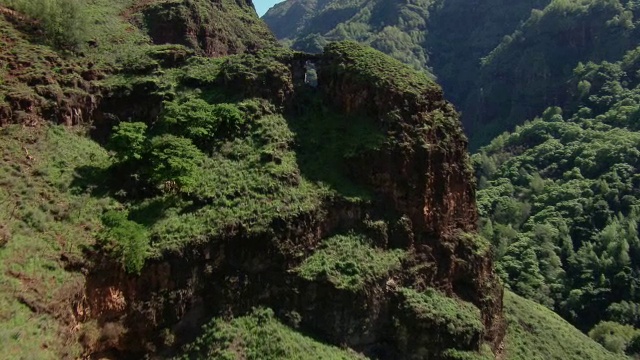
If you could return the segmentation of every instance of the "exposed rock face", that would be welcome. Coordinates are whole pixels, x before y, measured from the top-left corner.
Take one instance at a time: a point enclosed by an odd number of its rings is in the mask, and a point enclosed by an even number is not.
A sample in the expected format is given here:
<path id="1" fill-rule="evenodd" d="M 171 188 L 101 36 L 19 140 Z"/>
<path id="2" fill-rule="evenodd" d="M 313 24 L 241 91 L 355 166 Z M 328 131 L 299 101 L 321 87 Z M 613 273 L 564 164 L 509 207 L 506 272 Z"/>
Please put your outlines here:
<path id="1" fill-rule="evenodd" d="M 449 102 L 444 100 L 441 88 L 434 84 L 422 87 L 414 83 L 413 79 L 383 63 L 364 65 L 371 52 L 351 43 L 327 46 L 319 71 L 320 86 L 334 104 L 347 113 L 366 113 L 377 122 L 392 138 L 382 150 L 356 160 L 357 176 L 372 185 L 395 210 L 408 216 L 411 221 L 417 263 L 437 262 L 437 270 L 418 274 L 422 281 L 426 280 L 449 294 L 454 294 L 477 305 L 482 311 L 489 341 L 497 344 L 504 332 L 501 314 L 502 292 L 495 277 L 490 259 L 485 254 L 477 255 L 470 251 L 470 245 L 460 240 L 459 232 L 474 232 L 476 228 L 475 186 L 466 148 L 466 139 L 460 127 L 457 114 Z M 485 301 L 483 297 L 493 297 L 494 301 Z"/>
<path id="2" fill-rule="evenodd" d="M 76 306 L 84 319 L 97 319 L 100 324 L 122 324 L 129 332 L 114 341 L 93 343 L 89 352 L 120 351 L 130 354 L 169 353 L 178 345 L 194 337 L 200 325 L 210 316 L 233 316 L 245 313 L 253 306 L 269 306 L 283 318 L 295 313 L 300 315 L 302 329 L 335 344 L 343 344 L 380 358 L 444 358 L 445 350 L 453 348 L 476 352 L 485 341 L 496 350 L 504 337 L 505 326 L 502 311 L 502 289 L 495 276 L 490 255 L 474 238 L 476 214 L 473 175 L 469 167 L 466 145 L 455 110 L 443 98 L 441 88 L 427 79 L 418 77 L 387 57 L 353 43 L 340 43 L 329 47 L 323 56 L 296 54 L 278 60 L 280 65 L 260 78 L 223 74 L 224 83 L 231 81 L 245 96 L 262 96 L 284 106 L 286 112 L 295 113 L 300 94 L 310 91 L 339 112 L 366 117 L 377 124 L 387 138 L 382 146 L 349 159 L 351 179 L 372 188 L 378 199 L 364 205 L 328 199 L 321 207 L 293 218 L 275 220 L 264 234 L 249 234 L 242 227 L 230 229 L 201 246 L 185 249 L 179 254 L 169 254 L 148 264 L 139 277 L 129 276 L 104 262 L 88 278 L 85 300 Z M 324 237 L 362 226 L 364 219 L 388 219 L 390 226 L 372 237 L 378 247 L 406 249 L 408 256 L 401 269 L 358 290 L 340 289 L 328 282 L 305 280 L 292 270 L 315 250 Z M 411 306 L 404 291 L 407 287 L 419 293 L 434 288 L 440 293 L 467 303 L 466 308 L 478 308 L 478 326 L 471 323 L 467 332 L 453 332 L 429 316 L 419 317 L 421 310 Z M 309 61 L 318 68 L 318 87 L 312 90 L 300 80 Z M 176 335 L 177 343 L 164 345 L 160 335 L 165 329 Z M 260 85 L 266 83 L 273 85 L 266 90 Z"/>

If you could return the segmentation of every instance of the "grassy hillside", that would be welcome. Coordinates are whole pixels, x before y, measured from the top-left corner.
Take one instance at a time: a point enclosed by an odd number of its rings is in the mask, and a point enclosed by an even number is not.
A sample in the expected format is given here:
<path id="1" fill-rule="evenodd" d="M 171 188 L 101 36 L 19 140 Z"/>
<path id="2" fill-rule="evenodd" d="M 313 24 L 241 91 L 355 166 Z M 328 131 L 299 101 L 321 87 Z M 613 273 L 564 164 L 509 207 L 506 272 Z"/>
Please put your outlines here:
<path id="1" fill-rule="evenodd" d="M 504 358 L 511 360 L 580 360 L 585 359 L 602 360 L 627 359 L 623 356 L 613 354 L 545 307 L 507 291 L 504 301 L 508 325 L 507 335 L 505 339 Z"/>
<path id="2" fill-rule="evenodd" d="M 94 196 L 73 186 L 78 167 L 108 163 L 108 154 L 99 145 L 80 134 L 61 127 L 26 128 L 11 126 L 1 128 L 0 163 L 1 186 L 0 191 L 0 310 L 0 342 L 3 348 L 3 356 L 8 359 L 36 358 L 43 359 L 76 358 L 82 353 L 82 347 L 77 341 L 76 319 L 72 311 L 74 298 L 82 297 L 84 281 L 82 273 L 67 270 L 68 265 L 76 266 L 84 261 L 83 250 L 94 243 L 94 233 L 101 225 L 99 218 L 102 211 L 115 205 L 111 199 Z"/>

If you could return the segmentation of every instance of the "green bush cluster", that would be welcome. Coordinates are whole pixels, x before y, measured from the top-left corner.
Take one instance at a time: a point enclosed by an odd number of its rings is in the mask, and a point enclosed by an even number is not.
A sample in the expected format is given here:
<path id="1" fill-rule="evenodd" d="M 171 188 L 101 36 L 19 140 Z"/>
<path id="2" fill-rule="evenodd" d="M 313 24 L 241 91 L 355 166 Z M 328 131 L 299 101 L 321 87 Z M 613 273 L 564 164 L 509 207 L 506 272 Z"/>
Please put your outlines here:
<path id="1" fill-rule="evenodd" d="M 123 267 L 128 273 L 139 274 L 143 267 L 148 254 L 149 240 L 145 227 L 127 219 L 127 214 L 121 211 L 110 210 L 103 215 L 102 220 L 104 227 L 99 236 L 101 248 L 112 256 L 123 265 Z"/>
<path id="2" fill-rule="evenodd" d="M 223 359 L 234 360 L 240 357 L 250 360 L 269 360 L 292 359 L 306 360 L 325 359 L 346 360 L 365 359 L 365 357 L 351 351 L 320 343 L 285 326 L 276 319 L 271 309 L 260 308 L 254 310 L 248 315 L 228 321 L 221 319 L 215 319 L 203 327 L 202 335 L 193 342 L 185 346 L 182 354 L 174 359 L 179 360 L 214 359 Z"/>
<path id="3" fill-rule="evenodd" d="M 115 170 L 123 176 L 134 177 L 151 184 L 155 189 L 167 192 L 183 192 L 188 193 L 194 190 L 196 183 L 196 172 L 204 160 L 205 155 L 192 143 L 191 139 L 170 134 L 160 134 L 151 137 L 147 136 L 147 126 L 143 123 L 133 122 L 135 123 L 122 123 L 114 127 L 114 132 L 110 140 L 110 147 L 114 152 Z M 137 181 L 133 186 L 141 186 Z"/>
<path id="4" fill-rule="evenodd" d="M 435 289 L 430 288 L 423 292 L 419 292 L 409 288 L 401 288 L 400 293 L 403 298 L 402 305 L 407 311 L 418 319 L 423 324 L 434 329 L 446 329 L 447 333 L 458 342 L 459 348 L 468 348 L 474 341 L 478 341 L 484 330 L 484 326 L 482 322 L 480 310 L 472 304 L 468 303 L 449 297 Z"/>
<path id="5" fill-rule="evenodd" d="M 383 280 L 395 270 L 400 270 L 401 262 L 405 255 L 404 250 L 386 250 L 374 248 L 368 239 L 355 234 L 339 235 L 324 240 L 319 248 L 296 269 L 300 276 L 311 281 L 328 281 L 340 289 L 346 289 L 354 291 L 360 290 L 368 283 Z"/>
<path id="6" fill-rule="evenodd" d="M 608 350 L 614 353 L 623 354 L 626 352 L 630 354 L 637 354 L 640 350 L 640 330 L 636 329 L 632 326 L 628 325 L 624 325 L 614 322 L 608 321 L 604 321 L 599 323 L 590 330 L 588 335 L 594 340 L 603 345 Z"/>

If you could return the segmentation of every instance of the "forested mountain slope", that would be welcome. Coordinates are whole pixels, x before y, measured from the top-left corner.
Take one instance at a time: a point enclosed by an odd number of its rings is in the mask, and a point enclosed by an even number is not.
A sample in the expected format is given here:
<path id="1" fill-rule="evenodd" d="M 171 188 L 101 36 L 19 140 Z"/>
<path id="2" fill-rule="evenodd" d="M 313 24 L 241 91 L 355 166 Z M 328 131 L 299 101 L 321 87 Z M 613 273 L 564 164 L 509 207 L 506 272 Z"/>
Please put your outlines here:
<path id="1" fill-rule="evenodd" d="M 478 200 L 484 236 L 493 240 L 499 271 L 508 286 L 516 292 L 550 307 L 585 331 L 600 323 L 591 334 L 618 351 L 637 352 L 637 331 L 632 328 L 640 326 L 639 315 L 638 280 L 640 273 L 640 242 L 638 238 L 640 179 L 637 170 L 640 166 L 640 76 L 640 48 L 629 52 L 619 62 L 579 64 L 568 86 L 575 95 L 564 108 L 549 107 L 542 116 L 517 128 L 514 132 L 499 136 L 473 157 L 480 178 Z M 615 340 L 599 337 L 598 332 L 611 333 Z M 630 325 L 625 327 L 615 323 Z"/>
<path id="2" fill-rule="evenodd" d="M 564 84 L 579 61 L 615 60 L 639 44 L 636 26 L 637 6 L 634 1 L 605 0 L 503 1 L 498 0 L 476 1 L 441 0 L 437 1 L 419 0 L 404 1 L 390 0 L 360 1 L 326 0 L 289 0 L 275 6 L 263 18 L 278 37 L 295 49 L 317 52 L 326 41 L 351 39 L 368 44 L 416 68 L 432 72 L 443 86 L 447 95 L 462 113 L 462 120 L 473 147 L 488 143 L 493 137 L 538 114 L 549 105 L 563 105 L 568 98 Z"/>

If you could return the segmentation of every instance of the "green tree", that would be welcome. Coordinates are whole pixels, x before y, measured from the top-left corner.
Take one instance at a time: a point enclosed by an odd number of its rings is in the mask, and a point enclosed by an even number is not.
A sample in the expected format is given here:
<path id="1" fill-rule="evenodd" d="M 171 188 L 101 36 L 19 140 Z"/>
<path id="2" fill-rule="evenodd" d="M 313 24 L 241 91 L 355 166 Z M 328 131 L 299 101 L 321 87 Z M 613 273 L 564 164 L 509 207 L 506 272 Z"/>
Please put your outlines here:
<path id="1" fill-rule="evenodd" d="M 639 332 L 631 326 L 608 321 L 603 321 L 598 324 L 592 329 L 589 332 L 589 336 L 596 341 L 603 345 L 606 349 L 615 353 L 624 353 L 627 347 L 631 342 L 634 337 L 637 337 Z"/>
<path id="2" fill-rule="evenodd" d="M 143 158 L 147 145 L 147 124 L 140 122 L 124 122 L 115 126 L 113 130 L 114 132 L 111 137 L 108 144 L 110 149 L 115 152 L 115 156 L 116 161 L 122 163 L 139 161 Z"/>
<path id="3" fill-rule="evenodd" d="M 169 192 L 173 191 L 190 192 L 196 184 L 196 173 L 204 160 L 205 156 L 189 139 L 172 135 L 161 135 L 151 139 L 149 153 L 149 161 L 150 173 L 149 178 L 153 184 Z"/>
<path id="4" fill-rule="evenodd" d="M 198 98 L 189 98 L 185 101 L 174 101 L 165 103 L 165 112 L 160 123 L 161 131 L 178 135 L 191 139 L 200 149 L 206 152 L 213 151 L 212 146 L 218 141 L 222 141 L 230 139 L 240 135 L 246 122 L 245 117 L 241 110 L 232 104 L 210 104 L 202 99 Z"/>

